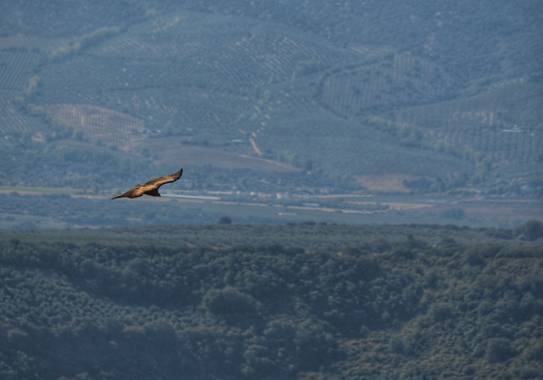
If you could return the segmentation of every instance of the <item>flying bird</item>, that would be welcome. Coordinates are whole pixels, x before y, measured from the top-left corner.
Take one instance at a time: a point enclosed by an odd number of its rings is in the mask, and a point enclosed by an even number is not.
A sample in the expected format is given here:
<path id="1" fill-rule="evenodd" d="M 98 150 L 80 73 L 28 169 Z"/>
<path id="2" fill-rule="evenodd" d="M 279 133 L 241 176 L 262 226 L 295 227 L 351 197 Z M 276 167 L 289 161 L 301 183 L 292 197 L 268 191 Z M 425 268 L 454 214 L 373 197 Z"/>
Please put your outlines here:
<path id="1" fill-rule="evenodd" d="M 165 184 L 170 183 L 177 181 L 181 177 L 183 173 L 183 169 L 181 169 L 175 173 L 157 178 L 154 179 L 142 185 L 137 185 L 133 188 L 126 192 L 120 195 L 114 197 L 111 199 L 126 198 L 135 198 L 140 197 L 143 195 L 155 196 L 156 197 L 161 196 L 158 190 L 161 186 Z"/>

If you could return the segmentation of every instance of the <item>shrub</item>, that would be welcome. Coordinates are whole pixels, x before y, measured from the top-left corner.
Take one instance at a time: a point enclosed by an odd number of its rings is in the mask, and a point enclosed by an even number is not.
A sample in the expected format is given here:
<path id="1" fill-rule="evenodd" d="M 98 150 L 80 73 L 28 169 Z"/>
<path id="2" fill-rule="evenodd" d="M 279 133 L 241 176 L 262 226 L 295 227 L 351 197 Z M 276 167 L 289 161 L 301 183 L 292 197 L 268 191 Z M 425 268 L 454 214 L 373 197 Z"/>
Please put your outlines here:
<path id="1" fill-rule="evenodd" d="M 523 226 L 519 227 L 517 231 L 519 236 L 520 237 L 530 241 L 533 241 L 543 237 L 543 223 L 539 221 L 535 220 L 531 220 L 526 222 Z"/>
<path id="2" fill-rule="evenodd" d="M 443 217 L 449 219 L 460 220 L 464 219 L 465 215 L 465 213 L 464 209 L 460 208 L 451 208 L 443 211 L 442 214 Z"/>
<path id="3" fill-rule="evenodd" d="M 494 363 L 498 363 L 503 362 L 507 360 L 512 357 L 514 353 L 511 347 L 510 341 L 505 338 L 493 338 L 488 341 L 486 349 L 485 358 L 488 362 Z"/>
<path id="4" fill-rule="evenodd" d="M 228 287 L 223 289 L 210 289 L 203 298 L 203 303 L 207 310 L 214 314 L 222 316 L 227 316 L 236 315 L 240 316 L 245 314 L 250 316 L 256 314 L 258 309 L 258 302 L 251 296 L 231 287 Z"/>
<path id="5" fill-rule="evenodd" d="M 243 354 L 244 364 L 242 371 L 246 376 L 254 377 L 257 374 L 263 375 L 264 374 L 269 374 L 276 370 L 276 365 L 273 360 L 268 357 L 269 355 L 268 349 L 266 347 L 258 345 L 250 345 Z"/>
<path id="6" fill-rule="evenodd" d="M 226 216 L 222 216 L 218 221 L 218 224 L 224 225 L 228 225 L 232 224 L 232 219 L 230 217 Z"/>
<path id="7" fill-rule="evenodd" d="M 405 349 L 404 340 L 399 337 L 393 337 L 389 340 L 388 344 L 389 350 L 394 353 L 399 354 L 403 354 Z"/>
<path id="8" fill-rule="evenodd" d="M 328 325 L 319 321 L 310 320 L 306 320 L 298 324 L 294 341 L 295 342 L 300 369 L 304 370 L 317 368 L 321 365 L 333 360 L 339 353 L 336 341 L 330 332 Z"/>
<path id="9" fill-rule="evenodd" d="M 540 361 L 538 362 L 543 362 L 543 339 L 541 339 L 534 345 L 530 347 L 526 350 L 526 356 L 529 360 Z"/>
<path id="10" fill-rule="evenodd" d="M 453 314 L 453 310 L 449 304 L 443 303 L 433 305 L 430 311 L 431 316 L 433 320 L 437 322 L 441 322 L 446 320 L 452 318 Z"/>
<path id="11" fill-rule="evenodd" d="M 485 260 L 480 253 L 480 252 L 473 250 L 468 250 L 467 255 L 467 263 L 471 266 L 484 266 L 485 264 Z"/>

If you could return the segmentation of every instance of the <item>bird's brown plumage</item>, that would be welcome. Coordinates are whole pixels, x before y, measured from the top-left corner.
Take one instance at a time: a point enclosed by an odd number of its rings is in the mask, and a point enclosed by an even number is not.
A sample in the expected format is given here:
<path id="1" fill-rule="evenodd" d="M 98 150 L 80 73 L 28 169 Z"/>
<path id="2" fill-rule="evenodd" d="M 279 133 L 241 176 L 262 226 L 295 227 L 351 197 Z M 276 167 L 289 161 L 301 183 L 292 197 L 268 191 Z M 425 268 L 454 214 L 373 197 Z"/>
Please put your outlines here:
<path id="1" fill-rule="evenodd" d="M 183 173 L 183 169 L 181 169 L 173 174 L 160 177 L 154 179 L 149 181 L 142 185 L 138 185 L 124 193 L 120 195 L 114 197 L 111 199 L 126 198 L 135 198 L 140 197 L 143 195 L 160 196 L 158 190 L 161 186 L 165 184 L 170 183 L 177 181 L 181 177 Z"/>

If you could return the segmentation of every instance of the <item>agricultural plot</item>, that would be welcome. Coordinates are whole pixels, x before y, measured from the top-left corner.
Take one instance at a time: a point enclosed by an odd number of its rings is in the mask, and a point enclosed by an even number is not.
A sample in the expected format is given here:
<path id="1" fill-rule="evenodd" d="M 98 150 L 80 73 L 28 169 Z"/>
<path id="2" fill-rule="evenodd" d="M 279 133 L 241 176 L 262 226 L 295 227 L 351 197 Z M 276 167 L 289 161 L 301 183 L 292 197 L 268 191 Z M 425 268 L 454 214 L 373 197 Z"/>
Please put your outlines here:
<path id="1" fill-rule="evenodd" d="M 179 111 L 178 118 L 154 116 L 167 123 L 178 121 L 182 124 L 186 122 L 201 124 L 194 129 L 202 130 L 207 128 L 222 129 L 233 121 L 244 128 L 254 129 L 251 124 L 258 125 L 264 121 L 257 118 L 262 111 L 260 102 L 276 83 L 290 83 L 293 79 L 318 72 L 340 58 L 337 51 L 287 33 L 279 33 L 270 26 L 260 26 L 251 22 L 230 17 L 206 16 L 195 13 L 183 13 L 172 18 L 173 26 L 165 28 L 157 28 L 163 24 L 172 24 L 165 21 L 146 24 L 128 32 L 89 52 L 94 57 L 116 60 L 123 58 L 126 63 L 109 83 L 119 83 L 118 87 L 109 86 L 109 91 L 118 92 L 134 89 L 168 94 L 160 99 L 151 100 L 176 107 Z M 141 117 L 146 113 L 128 106 Z M 180 96 L 189 99 L 171 100 Z M 353 57 L 358 56 L 353 53 L 344 53 Z M 218 35 L 217 30 L 227 30 Z M 205 111 L 211 107 L 219 110 Z M 108 106 L 113 107 L 113 102 L 109 101 Z M 212 21 L 218 24 L 210 27 Z M 186 113 L 195 113 L 191 117 Z M 242 123 L 248 117 L 248 123 Z M 111 74 L 103 73 L 103 77 Z"/>
<path id="2" fill-rule="evenodd" d="M 220 149 L 188 145 L 179 140 L 172 138 L 154 138 L 142 140 L 138 146 L 139 149 L 151 152 L 154 159 L 164 164 L 175 162 L 187 163 L 192 167 L 203 167 L 212 166 L 219 168 L 234 170 L 237 169 L 249 169 L 257 171 L 287 173 L 294 173 L 300 170 L 291 165 L 264 159 L 223 151 Z"/>
<path id="3" fill-rule="evenodd" d="M 507 182 L 507 178 L 540 178 L 536 167 L 541 164 L 543 144 L 541 132 L 541 88 L 537 83 L 541 54 L 536 3 L 520 7 L 502 0 L 499 7 L 488 0 L 477 2 L 461 1 L 455 5 L 396 1 L 393 6 L 376 1 L 250 2 L 243 0 L 190 0 L 179 3 L 131 0 L 114 4 L 101 0 L 86 5 L 79 1 L 44 5 L 37 2 L 7 4 L 0 18 L 0 89 L 4 95 L 0 115 L 3 131 L 13 130 L 44 146 L 28 156 L 27 169 L 36 155 L 50 155 L 40 162 L 67 162 L 75 155 L 62 149 L 60 141 L 74 151 L 74 143 L 84 143 L 85 155 L 105 142 L 126 151 L 108 148 L 119 171 L 131 154 L 148 153 L 147 145 L 162 151 L 156 142 L 175 141 L 175 149 L 163 149 L 165 157 L 187 157 L 186 152 L 213 152 L 205 165 L 222 160 L 235 171 L 250 167 L 269 173 L 267 165 L 246 160 L 247 155 L 301 170 L 310 185 L 340 186 L 360 190 L 359 176 L 383 175 L 384 187 L 400 189 L 402 184 L 395 179 L 428 177 L 436 183 L 448 177 L 465 178 L 434 189 L 479 185 L 484 181 Z M 242 176 L 226 186 L 237 187 L 246 177 Z M 62 173 L 60 164 L 48 170 Z M 73 175 L 65 170 L 66 181 Z"/>
<path id="4" fill-rule="evenodd" d="M 79 57 L 62 64 L 52 65 L 45 69 L 43 85 L 44 98 L 59 104 L 74 98 L 83 103 L 95 104 L 125 112 L 144 120 L 146 127 L 155 135 L 175 135 L 194 136 L 194 142 L 220 144 L 240 139 L 248 142 L 248 137 L 238 130 L 255 131 L 264 126 L 274 117 L 272 102 L 291 104 L 291 108 L 302 106 L 296 111 L 303 112 L 314 107 L 309 89 L 303 98 L 299 98 L 300 91 L 288 88 L 297 78 L 312 77 L 338 60 L 361 60 L 361 53 L 346 49 L 340 51 L 288 32 L 277 32 L 273 25 L 262 25 L 233 17 L 213 16 L 189 12 L 185 12 L 169 18 L 164 17 L 135 26 L 126 32 L 90 49 Z M 70 83 L 60 91 L 59 83 Z M 283 112 L 283 107 L 278 107 L 278 112 Z"/>
<path id="5" fill-rule="evenodd" d="M 249 117 L 242 110 L 252 109 L 252 101 L 244 97 L 219 93 L 197 88 L 180 86 L 175 89 L 152 89 L 130 93 L 113 91 L 104 98 L 109 105 L 119 104 L 120 108 L 128 110 L 132 114 L 143 119 L 150 130 L 156 135 L 196 135 L 215 134 L 222 143 L 238 136 L 239 122 Z"/>
<path id="6" fill-rule="evenodd" d="M 446 154 L 436 156 L 433 151 L 427 151 L 420 149 L 415 150 L 400 146 L 392 141 L 388 142 L 378 139 L 379 133 L 374 131 L 372 139 L 345 137 L 337 137 L 321 138 L 308 135 L 303 139 L 294 139 L 288 136 L 274 136 L 270 139 L 275 146 L 281 146 L 282 150 L 278 153 L 289 153 L 294 157 L 293 161 L 301 165 L 307 162 L 313 162 L 317 168 L 335 177 L 342 176 L 350 177 L 352 173 L 364 174 L 393 174 L 398 173 L 415 176 L 424 175 L 439 177 L 445 174 L 455 173 L 459 174 L 468 172 L 472 169 L 470 163 Z"/>
<path id="7" fill-rule="evenodd" d="M 37 52 L 24 49 L 4 49 L 0 51 L 0 91 L 15 91 L 20 94 L 22 94 L 29 78 L 32 76 L 33 72 L 36 68 L 44 59 L 44 55 Z"/>
<path id="8" fill-rule="evenodd" d="M 264 112 L 258 134 L 259 148 L 273 157 L 293 163 L 300 167 L 307 165 L 321 169 L 333 175 L 365 175 L 379 173 L 393 175 L 401 174 L 418 176 L 423 175 L 441 176 L 445 173 L 467 174 L 473 170 L 473 164 L 464 158 L 454 156 L 446 151 L 439 152 L 430 145 L 416 145 L 417 149 L 412 148 L 421 141 L 404 138 L 388 125 L 376 122 L 372 118 L 356 117 L 346 118 L 322 106 L 314 96 L 318 88 L 316 75 L 273 87 Z"/>
<path id="9" fill-rule="evenodd" d="M 21 111 L 20 106 L 15 104 L 11 96 L 3 94 L 0 97 L 0 141 L 4 140 L 4 142 L 15 136 L 18 137 L 27 136 L 37 129 L 36 121 L 29 117 Z"/>
<path id="10" fill-rule="evenodd" d="M 38 104 L 63 103 L 68 103 L 76 101 L 83 103 L 97 103 L 103 93 L 113 89 L 121 89 L 126 88 L 127 78 L 133 73 L 123 74 L 122 65 L 111 61 L 101 61 L 96 59 L 76 57 L 67 62 L 48 65 L 42 69 L 41 73 L 42 79 L 41 83 L 42 89 L 42 96 L 35 100 Z"/>
<path id="11" fill-rule="evenodd" d="M 373 112 L 387 111 L 391 108 L 411 104 L 417 104 L 440 100 L 451 92 L 453 87 L 453 81 L 444 71 L 437 66 L 408 54 L 395 54 L 373 64 L 334 69 L 324 76 L 320 84 L 317 97 L 324 107 L 344 117 L 360 116 Z"/>
<path id="12" fill-rule="evenodd" d="M 200 60 L 200 64 L 209 65 L 231 81 L 237 78 L 242 82 L 255 79 L 247 76 L 252 70 L 267 81 L 279 81 L 288 79 L 297 72 L 301 74 L 317 70 L 340 61 L 355 61 L 360 58 L 361 53 L 346 49 L 339 49 L 316 39 L 312 36 L 297 30 L 271 23 L 264 23 L 245 18 L 189 12 L 184 11 L 169 17 L 160 17 L 155 20 L 131 28 L 124 34 L 95 49 L 91 53 L 107 57 L 142 58 L 150 60 Z"/>
<path id="13" fill-rule="evenodd" d="M 421 129 L 429 135 L 430 139 L 435 138 L 450 146 L 467 146 L 490 160 L 496 165 L 518 169 L 536 162 L 541 162 L 541 154 L 543 147 L 543 125 L 540 120 L 543 115 L 539 106 L 542 99 L 539 85 L 520 80 L 512 83 L 491 87 L 481 94 L 465 99 L 404 109 L 395 113 L 395 119 L 397 123 Z"/>
<path id="14" fill-rule="evenodd" d="M 144 131 L 144 126 L 142 121 L 122 113 L 107 109 L 89 105 L 65 104 L 47 106 L 45 113 L 50 120 L 55 124 L 72 129 L 73 131 L 82 133 L 87 138 L 104 143 L 112 144 L 123 149 L 129 150 L 132 139 L 142 135 Z"/>
<path id="15" fill-rule="evenodd" d="M 30 51 L 34 52 L 38 51 L 42 53 L 48 54 L 53 51 L 66 44 L 69 38 L 59 38 L 20 34 L 8 34 L 10 35 L 0 36 L 0 47 L 9 51 Z"/>
<path id="16" fill-rule="evenodd" d="M 136 7 L 133 1 L 120 2 L 114 4 L 106 0 L 95 0 L 92 4 L 75 1 L 48 3 L 38 1 L 12 2 L 7 2 L 3 4 L 2 14 L 0 16 L 0 34 L 9 35 L 15 32 L 27 35 L 52 38 L 69 35 L 82 35 L 98 28 L 135 22 L 144 18 L 145 7 Z M 128 6 L 132 2 L 132 7 Z"/>

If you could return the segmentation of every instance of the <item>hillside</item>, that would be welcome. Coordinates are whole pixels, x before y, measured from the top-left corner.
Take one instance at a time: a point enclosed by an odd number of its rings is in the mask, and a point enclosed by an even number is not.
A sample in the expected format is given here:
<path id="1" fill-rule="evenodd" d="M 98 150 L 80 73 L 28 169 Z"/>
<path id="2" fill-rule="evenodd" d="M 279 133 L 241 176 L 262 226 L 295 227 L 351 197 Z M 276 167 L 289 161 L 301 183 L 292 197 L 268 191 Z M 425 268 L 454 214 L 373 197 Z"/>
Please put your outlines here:
<path id="1" fill-rule="evenodd" d="M 418 379 L 422 378 L 489 379 L 538 379 L 543 371 L 543 301 L 541 224 L 531 223 L 516 231 L 506 230 L 417 226 L 359 227 L 318 225 L 169 227 L 133 230 L 63 231 L 39 233 L 0 233 L 0 377 L 4 379 L 175 379 L 182 373 L 189 379 Z"/>
<path id="2" fill-rule="evenodd" d="M 508 1 L 461 1 L 454 4 L 418 1 L 396 1 L 386 4 L 376 1 L 309 2 L 263 1 L 162 1 L 82 2 L 78 0 L 54 2 L 46 6 L 40 1 L 11 1 L 0 17 L 0 184 L 14 186 L 66 186 L 91 187 L 106 182 L 111 190 L 154 173 L 181 165 L 196 173 L 194 188 L 210 190 L 230 189 L 256 191 L 267 177 L 286 178 L 287 190 L 390 192 L 390 188 L 367 187 L 359 178 L 374 178 L 376 184 L 391 179 L 411 193 L 444 192 L 456 189 L 518 197 L 540 196 L 542 188 L 541 59 L 541 2 L 531 1 L 515 4 Z M 210 173 L 214 180 L 202 181 Z"/>

